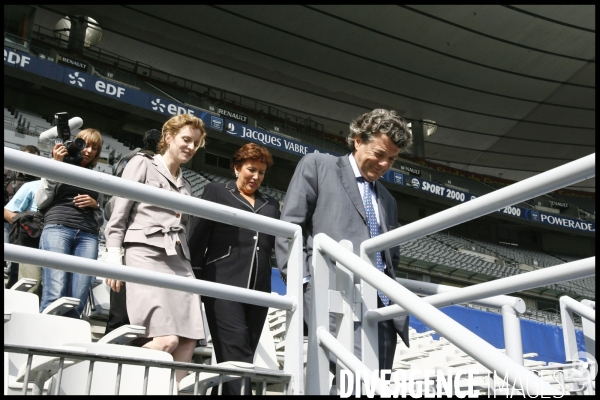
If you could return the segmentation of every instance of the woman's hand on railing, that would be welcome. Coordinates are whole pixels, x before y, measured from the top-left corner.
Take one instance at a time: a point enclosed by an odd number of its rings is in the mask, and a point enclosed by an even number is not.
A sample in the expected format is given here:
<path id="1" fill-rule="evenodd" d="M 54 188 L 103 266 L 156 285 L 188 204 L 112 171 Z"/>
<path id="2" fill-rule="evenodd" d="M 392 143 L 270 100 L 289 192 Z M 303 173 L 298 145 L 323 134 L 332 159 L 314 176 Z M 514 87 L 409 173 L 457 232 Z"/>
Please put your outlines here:
<path id="1" fill-rule="evenodd" d="M 104 261 L 108 263 L 112 263 L 120 265 L 123 265 L 123 248 L 119 247 L 107 247 L 106 250 L 108 254 Z M 110 286 L 113 291 L 119 292 L 122 285 L 122 282 L 119 280 L 110 278 L 106 278 L 105 281 L 108 286 Z"/>

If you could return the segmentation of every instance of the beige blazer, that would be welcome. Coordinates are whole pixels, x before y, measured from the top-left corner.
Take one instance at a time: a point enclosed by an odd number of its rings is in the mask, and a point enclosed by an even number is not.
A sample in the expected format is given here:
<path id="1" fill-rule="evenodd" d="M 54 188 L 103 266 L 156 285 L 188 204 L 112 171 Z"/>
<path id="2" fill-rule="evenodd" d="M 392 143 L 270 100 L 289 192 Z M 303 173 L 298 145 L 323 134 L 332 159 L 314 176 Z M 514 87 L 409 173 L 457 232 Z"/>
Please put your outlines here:
<path id="1" fill-rule="evenodd" d="M 190 260 L 189 250 L 187 242 L 187 227 L 189 218 L 187 214 L 123 198 L 117 197 L 111 217 L 105 228 L 106 247 L 122 247 L 124 243 L 141 243 L 163 248 L 168 255 L 176 255 L 175 245 L 179 241 L 186 259 Z M 139 153 L 130 160 L 123 171 L 122 178 L 178 193 L 188 195 L 192 193 L 190 184 L 181 175 L 176 182 L 162 162 L 157 157 Z"/>

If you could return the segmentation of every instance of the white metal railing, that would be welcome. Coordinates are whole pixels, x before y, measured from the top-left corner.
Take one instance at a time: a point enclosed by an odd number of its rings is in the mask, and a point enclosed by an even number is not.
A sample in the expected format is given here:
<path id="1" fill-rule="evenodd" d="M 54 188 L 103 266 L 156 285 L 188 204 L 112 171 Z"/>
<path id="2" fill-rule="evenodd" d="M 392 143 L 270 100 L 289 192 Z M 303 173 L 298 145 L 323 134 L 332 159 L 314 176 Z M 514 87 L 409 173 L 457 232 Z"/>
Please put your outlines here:
<path id="1" fill-rule="evenodd" d="M 324 234 L 315 235 L 313 246 L 313 268 L 311 282 L 314 291 L 311 301 L 307 386 L 315 393 L 326 393 L 328 364 L 326 349 L 332 351 L 331 340 L 324 338 L 323 332 L 329 329 L 328 312 L 344 315 L 338 321 L 338 340 L 346 346 L 346 352 L 353 354 L 354 345 L 349 328 L 347 312 L 349 308 L 355 311 L 354 318 L 359 320 L 363 317 L 361 333 L 362 368 L 373 371 L 378 369 L 377 320 L 384 320 L 401 315 L 400 311 L 414 315 L 487 368 L 497 372 L 511 385 L 530 394 L 562 395 L 559 391 L 507 355 L 498 352 L 494 347 L 441 312 L 432 305 L 452 304 L 452 298 L 462 297 L 461 301 L 474 300 L 484 297 L 512 292 L 514 287 L 546 284 L 595 275 L 595 258 L 589 258 L 585 260 L 497 280 L 490 284 L 477 285 L 447 293 L 431 296 L 430 300 L 422 299 L 375 268 L 375 253 L 493 212 L 499 209 L 595 176 L 595 159 L 593 154 L 517 183 L 365 241 L 361 245 L 359 257 L 349 252 L 347 244 L 338 243 Z M 381 310 L 376 310 L 376 291 L 382 292 L 397 304 Z M 337 292 L 329 289 L 331 259 L 337 261 L 336 278 Z M 344 285 L 342 281 L 355 282 L 352 273 L 361 279 L 359 300 L 355 300 L 353 284 Z M 518 318 L 514 314 L 507 332 L 514 332 Z M 497 286 L 494 292 L 480 290 Z M 520 347 L 512 341 L 511 347 Z M 518 356 L 519 352 L 515 351 L 512 356 Z"/>
<path id="2" fill-rule="evenodd" d="M 395 280 L 413 292 L 419 294 L 434 295 L 448 293 L 446 302 L 439 301 L 431 302 L 433 295 L 423 299 L 438 308 L 446 306 L 470 301 L 470 303 L 490 307 L 499 308 L 502 316 L 505 341 L 506 354 L 515 361 L 523 365 L 523 355 L 521 335 L 521 329 L 519 315 L 523 314 L 526 310 L 525 302 L 521 298 L 502 295 L 492 297 L 480 298 L 491 293 L 484 293 L 479 294 L 477 299 L 462 301 L 458 292 L 460 289 L 455 287 L 425 282 L 416 281 L 399 278 Z M 367 321 L 372 313 L 377 313 L 377 310 L 367 312 Z M 375 321 L 377 317 L 371 319 Z"/>
<path id="3" fill-rule="evenodd" d="M 275 371 L 257 367 L 250 369 L 227 365 L 209 365 L 169 361 L 163 361 L 121 356 L 113 356 L 87 352 L 84 348 L 74 346 L 70 349 L 4 344 L 4 352 L 27 354 L 28 359 L 24 376 L 22 395 L 27 394 L 28 384 L 32 380 L 34 384 L 32 394 L 42 394 L 45 381 L 54 375 L 44 371 L 32 374 L 33 355 L 39 355 L 48 357 L 59 362 L 59 366 L 55 374 L 57 379 L 50 394 L 59 395 L 62 373 L 65 367 L 64 360 L 74 360 L 75 362 L 90 361 L 90 365 L 86 385 L 85 395 L 89 395 L 94 377 L 94 367 L 96 362 L 117 364 L 120 372 L 123 365 L 145 366 L 142 394 L 147 394 L 149 369 L 154 368 L 171 369 L 169 389 L 170 396 L 174 387 L 175 369 L 184 369 L 195 374 L 194 395 L 198 394 L 200 383 L 198 379 L 200 373 L 217 373 L 221 375 L 230 375 L 238 377 L 249 377 L 256 381 L 261 381 L 263 395 L 266 390 L 267 383 L 283 383 L 283 393 L 287 393 L 287 387 L 291 379 L 290 375 L 280 371 Z M 121 389 L 121 375 L 118 371 L 113 394 L 118 395 Z M 219 395 L 222 387 L 222 381 L 218 385 Z"/>
<path id="4" fill-rule="evenodd" d="M 531 394 L 560 395 L 562 394 L 532 372 L 506 355 L 498 352 L 497 349 L 413 293 L 378 270 L 374 270 L 372 264 L 349 252 L 341 245 L 324 234 L 315 235 L 313 244 L 315 251 L 313 255 L 314 263 L 315 303 L 320 305 L 315 307 L 310 311 L 316 315 L 314 327 L 329 327 L 329 317 L 320 315 L 327 311 L 322 305 L 327 303 L 329 269 L 325 257 L 333 259 L 374 288 L 386 294 L 394 303 L 401 304 L 410 314 L 415 316 L 466 353 L 490 370 L 495 371 L 512 385 Z M 328 368 L 327 356 L 323 349 L 318 349 L 314 363 L 309 359 L 308 369 L 312 367 L 318 370 L 313 374 L 307 372 L 307 387 L 318 386 L 322 388 L 324 384 L 323 370 L 319 373 L 319 367 Z M 365 325 L 370 326 L 375 333 L 362 340 L 363 358 L 366 350 L 377 354 L 377 323 L 364 322 L 362 332 L 366 330 Z M 378 363 L 374 367 L 369 365 L 363 360 L 366 370 L 378 370 Z M 309 358 L 311 355 L 311 342 L 312 332 L 309 338 Z M 372 290 L 368 295 L 376 296 L 376 290 Z M 363 303 L 367 302 L 363 287 Z"/>
<path id="5" fill-rule="evenodd" d="M 559 300 L 560 311 L 566 359 L 568 361 L 574 361 L 579 360 L 577 342 L 575 332 L 575 327 L 573 317 L 574 312 L 582 317 L 582 323 L 584 330 L 584 335 L 586 339 L 586 351 L 595 357 L 595 335 L 594 331 L 595 321 L 595 302 L 588 300 L 583 300 L 579 302 L 568 296 L 562 296 Z M 592 324 L 586 324 L 585 321 L 588 321 Z"/>
<path id="6" fill-rule="evenodd" d="M 582 326 L 586 351 L 595 357 L 596 356 L 595 347 L 595 321 L 593 322 L 586 318 L 582 318 Z M 584 299 L 580 301 L 583 305 L 591 308 L 595 310 L 595 301 Z"/>
<path id="7" fill-rule="evenodd" d="M 587 277 L 595 275 L 595 257 L 589 258 L 512 276 L 494 280 L 454 290 L 436 294 L 425 298 L 422 300 L 439 308 L 458 303 L 473 302 L 483 298 L 527 290 L 541 286 L 563 281 Z M 396 304 L 385 308 L 368 311 L 366 315 L 367 320 L 374 322 L 385 320 L 408 314 L 400 305 Z M 494 306 L 499 307 L 505 304 L 497 301 Z"/>
<path id="8" fill-rule="evenodd" d="M 4 147 L 4 167 L 10 169 L 63 182 L 67 182 L 71 185 L 123 197 L 224 223 L 255 230 L 268 234 L 289 238 L 289 258 L 286 296 L 267 294 L 245 289 L 233 288 L 223 285 L 147 271 L 139 272 L 99 261 L 70 256 L 8 244 L 4 245 L 6 260 L 41 265 L 68 271 L 100 276 L 167 288 L 254 304 L 287 309 L 285 362 L 283 371 L 292 376 L 288 392 L 297 395 L 304 393 L 303 359 L 302 342 L 303 335 L 302 308 L 302 237 L 301 228 L 296 225 L 211 202 L 151 187 L 138 182 L 127 181 L 115 176 L 70 165 Z"/>

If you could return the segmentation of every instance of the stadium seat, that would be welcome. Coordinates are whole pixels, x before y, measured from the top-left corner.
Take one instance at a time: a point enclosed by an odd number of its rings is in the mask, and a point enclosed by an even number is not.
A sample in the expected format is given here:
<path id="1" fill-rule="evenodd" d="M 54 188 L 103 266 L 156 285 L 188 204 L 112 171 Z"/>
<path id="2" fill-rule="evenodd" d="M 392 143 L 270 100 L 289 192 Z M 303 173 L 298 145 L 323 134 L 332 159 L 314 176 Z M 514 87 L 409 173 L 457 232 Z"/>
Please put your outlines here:
<path id="1" fill-rule="evenodd" d="M 45 383 L 48 379 L 50 377 L 57 373 L 61 367 L 60 361 L 60 358 L 50 356 L 34 355 L 29 370 L 29 377 L 27 377 L 28 370 L 27 363 L 23 364 L 19 370 L 16 378 L 16 382 L 23 384 L 26 378 L 29 382 L 33 381 L 33 385 L 35 389 L 32 394 L 41 394 L 43 391 Z M 52 349 L 83 352 L 87 352 L 87 348 L 83 347 L 63 345 L 55 346 Z M 66 368 L 74 365 L 84 360 L 76 359 L 64 359 L 62 367 Z M 48 393 L 52 393 L 51 389 Z"/>
<path id="2" fill-rule="evenodd" d="M 211 348 L 212 358 L 211 365 L 226 366 L 234 366 L 242 368 L 252 368 L 256 367 L 277 370 L 281 369 L 277 357 L 275 350 L 275 344 L 273 340 L 273 335 L 270 329 L 268 318 L 265 322 L 259 343 L 254 356 L 253 364 L 241 362 L 229 362 L 217 363 Z M 198 386 L 199 384 L 198 394 L 204 395 L 209 388 L 218 385 L 219 381 L 219 374 L 204 372 L 198 374 Z M 196 376 L 194 372 L 182 379 L 180 386 L 180 393 L 193 393 Z M 208 355 L 203 353 L 208 349 L 208 345 L 206 348 L 200 347 L 196 348 L 195 354 Z M 223 375 L 223 382 L 238 378 L 235 376 Z"/>
<path id="3" fill-rule="evenodd" d="M 208 389 L 219 384 L 220 374 L 216 373 L 202 372 L 200 373 L 192 373 L 183 378 L 179 387 L 179 393 L 184 394 L 193 394 L 195 389 L 196 381 L 196 376 L 198 376 L 198 395 L 205 395 Z M 221 366 L 228 366 L 248 369 L 252 369 L 256 366 L 248 363 L 231 361 L 232 362 L 224 362 L 216 365 Z M 233 375 L 222 375 L 221 382 L 224 383 L 240 377 Z"/>
<path id="4" fill-rule="evenodd" d="M 37 280 L 35 279 L 27 278 L 23 278 L 19 280 L 10 288 L 10 290 L 17 291 L 21 291 L 26 292 L 31 288 L 37 284 Z"/>
<path id="5" fill-rule="evenodd" d="M 123 325 L 100 338 L 96 343 L 103 344 L 118 344 L 123 345 L 129 342 L 134 339 L 144 336 L 146 332 L 146 328 L 144 326 L 132 325 Z"/>
<path id="6" fill-rule="evenodd" d="M 9 321 L 4 323 L 4 341 L 8 344 L 54 348 L 70 341 L 80 343 L 91 343 L 90 326 L 88 322 L 71 318 L 66 318 L 53 315 L 38 314 L 27 312 L 12 312 Z M 18 382 L 19 371 L 26 362 L 28 358 L 27 354 L 5 352 L 5 394 L 21 394 L 23 387 L 23 382 Z M 32 391 L 35 385 L 30 381 L 27 391 Z M 40 389 L 43 382 L 37 382 Z"/>
<path id="7" fill-rule="evenodd" d="M 36 294 L 8 289 L 4 289 L 4 313 L 20 312 L 38 314 L 39 312 L 39 298 Z"/>
<path id="8" fill-rule="evenodd" d="M 62 297 L 53 302 L 44 309 L 41 314 L 56 315 L 63 315 L 67 312 L 79 305 L 80 301 L 78 298 L 66 297 Z"/>

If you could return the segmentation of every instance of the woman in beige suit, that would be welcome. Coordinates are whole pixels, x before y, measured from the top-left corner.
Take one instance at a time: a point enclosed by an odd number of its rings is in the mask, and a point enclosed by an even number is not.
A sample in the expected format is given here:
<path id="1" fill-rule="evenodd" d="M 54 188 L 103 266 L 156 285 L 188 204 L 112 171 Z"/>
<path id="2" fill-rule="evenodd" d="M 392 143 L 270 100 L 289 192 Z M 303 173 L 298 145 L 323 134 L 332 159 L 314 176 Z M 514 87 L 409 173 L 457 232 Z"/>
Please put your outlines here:
<path id="1" fill-rule="evenodd" d="M 111 217 L 105 229 L 106 243 L 108 255 L 106 261 L 122 265 L 122 253 L 125 248 L 125 262 L 127 266 L 181 276 L 195 279 L 191 267 L 186 228 L 189 215 L 124 198 L 117 198 Z M 174 361 L 190 362 L 197 340 L 204 338 L 203 322 L 200 295 L 129 282 L 127 286 L 127 310 L 131 324 L 145 326 L 147 337 L 153 339 L 143 346 L 172 353 Z M 123 171 L 123 178 L 177 193 L 191 195 L 191 185 L 183 178 L 180 165 L 189 161 L 200 147 L 204 146 L 206 133 L 203 122 L 195 116 L 184 114 L 170 118 L 163 126 L 161 139 L 158 146 L 159 154 L 152 156 L 140 153 L 132 158 Z M 120 291 L 121 281 L 107 278 L 107 284 L 115 291 Z M 178 384 L 187 372 L 178 370 L 175 376 Z"/>

